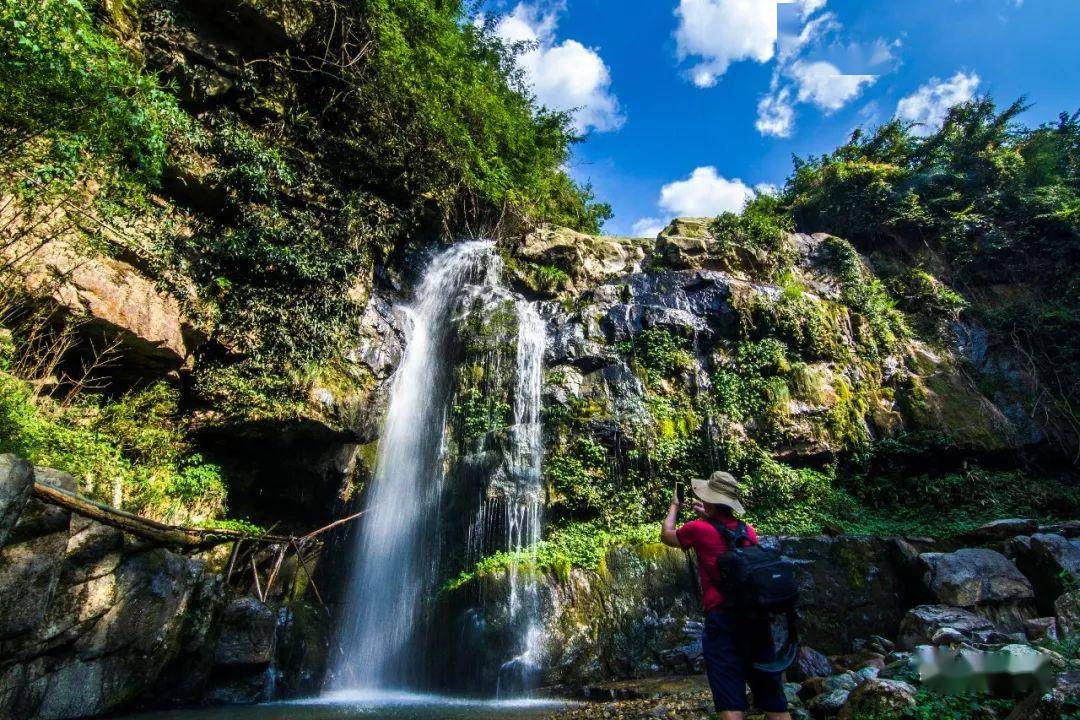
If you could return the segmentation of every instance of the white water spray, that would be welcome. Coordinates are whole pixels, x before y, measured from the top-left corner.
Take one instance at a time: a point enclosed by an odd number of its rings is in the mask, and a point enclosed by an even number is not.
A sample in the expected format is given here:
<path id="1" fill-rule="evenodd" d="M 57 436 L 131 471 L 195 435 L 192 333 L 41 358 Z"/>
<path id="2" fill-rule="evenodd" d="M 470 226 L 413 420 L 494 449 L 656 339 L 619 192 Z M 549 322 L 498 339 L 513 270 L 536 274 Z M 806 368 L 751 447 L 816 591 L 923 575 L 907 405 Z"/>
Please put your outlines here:
<path id="1" fill-rule="evenodd" d="M 511 295 L 500 283 L 501 263 L 490 242 L 474 241 L 455 245 L 434 257 L 416 292 L 415 302 L 407 311 L 411 322 L 403 358 L 394 378 L 375 472 L 367 497 L 368 512 L 361 521 L 347 596 L 337 639 L 338 651 L 328 685 L 329 691 L 398 689 L 414 687 L 418 679 L 416 649 L 411 647 L 438 579 L 440 524 L 439 512 L 444 489 L 447 410 L 453 385 L 454 323 L 479 300 L 513 300 Z M 498 503 L 505 507 L 506 549 L 515 551 L 535 546 L 540 537 L 542 507 L 540 399 L 543 354 L 547 343 L 544 323 L 531 304 L 517 299 L 518 339 L 512 428 L 504 461 L 510 481 Z M 539 661 L 539 601 L 536 582 L 524 581 L 515 566 L 510 575 L 509 611 L 516 627 L 522 628 L 517 657 L 504 665 L 499 679 L 509 672 L 515 691 L 530 687 Z M 491 501 L 483 501 L 478 512 L 479 546 L 494 508 Z"/>

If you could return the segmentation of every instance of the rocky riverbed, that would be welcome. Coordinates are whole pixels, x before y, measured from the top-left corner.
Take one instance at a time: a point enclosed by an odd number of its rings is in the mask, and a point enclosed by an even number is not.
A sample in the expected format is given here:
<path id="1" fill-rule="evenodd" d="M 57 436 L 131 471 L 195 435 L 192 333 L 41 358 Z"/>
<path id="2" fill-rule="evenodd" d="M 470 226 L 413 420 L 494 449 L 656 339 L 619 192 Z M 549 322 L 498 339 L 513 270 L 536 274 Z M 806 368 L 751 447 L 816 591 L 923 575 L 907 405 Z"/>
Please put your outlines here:
<path id="1" fill-rule="evenodd" d="M 317 692 L 328 646 L 327 623 L 287 602 L 253 597 L 225 587 L 211 562 L 156 548 L 29 496 L 32 481 L 70 488 L 71 477 L 3 455 L 0 468 L 0 712 L 13 719 L 89 717 L 131 708 L 256 702 Z M 805 645 L 787 677 L 789 694 L 799 717 L 852 719 L 883 706 L 895 714 L 925 702 L 911 661 L 923 645 L 1034 655 L 1048 668 L 1052 691 L 1033 693 L 1022 685 L 988 706 L 996 718 L 1059 718 L 1078 708 L 1075 639 L 1080 617 L 1080 522 L 1041 526 L 1024 518 L 994 522 L 952 542 L 861 537 L 767 538 L 795 562 L 806 605 L 802 609 Z M 653 545 L 612 550 L 601 573 L 576 570 L 563 579 L 551 575 L 544 585 L 547 665 L 544 674 L 554 696 L 582 698 L 587 704 L 566 711 L 565 717 L 707 717 L 709 705 L 701 674 L 700 624 L 690 559 L 680 552 Z M 495 648 L 500 641 L 498 616 L 487 617 L 485 642 Z M 474 622 L 487 606 L 472 606 Z M 501 588 L 488 578 L 489 590 L 499 596 Z"/>

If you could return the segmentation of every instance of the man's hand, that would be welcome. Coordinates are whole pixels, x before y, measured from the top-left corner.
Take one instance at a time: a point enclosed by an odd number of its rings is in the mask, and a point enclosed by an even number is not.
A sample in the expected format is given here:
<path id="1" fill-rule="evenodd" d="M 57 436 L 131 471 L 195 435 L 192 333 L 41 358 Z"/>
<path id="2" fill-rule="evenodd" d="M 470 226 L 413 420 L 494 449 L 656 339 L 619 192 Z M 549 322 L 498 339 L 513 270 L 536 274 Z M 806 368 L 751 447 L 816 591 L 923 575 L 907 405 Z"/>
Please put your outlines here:
<path id="1" fill-rule="evenodd" d="M 678 515 L 681 505 L 676 492 L 673 494 L 667 515 L 663 523 L 661 533 L 661 542 L 666 545 L 673 547 L 681 547 L 677 537 L 676 528 Z"/>

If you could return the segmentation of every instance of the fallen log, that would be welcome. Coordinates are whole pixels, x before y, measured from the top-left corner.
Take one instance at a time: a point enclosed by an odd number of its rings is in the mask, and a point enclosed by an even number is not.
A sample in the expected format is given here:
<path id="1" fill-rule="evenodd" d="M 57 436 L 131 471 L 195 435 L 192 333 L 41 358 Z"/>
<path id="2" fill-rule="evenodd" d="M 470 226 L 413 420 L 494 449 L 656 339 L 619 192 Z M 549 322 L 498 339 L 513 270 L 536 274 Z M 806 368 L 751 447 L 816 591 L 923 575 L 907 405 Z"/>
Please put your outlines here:
<path id="1" fill-rule="evenodd" d="M 89 499 L 77 494 L 35 480 L 32 490 L 33 496 L 45 503 L 54 505 L 143 539 L 160 544 L 190 549 L 206 549 L 218 545 L 239 540 L 269 544 L 290 543 L 294 539 L 290 536 L 272 535 L 268 534 L 258 535 L 230 529 L 200 528 L 171 525 L 133 514 Z"/>

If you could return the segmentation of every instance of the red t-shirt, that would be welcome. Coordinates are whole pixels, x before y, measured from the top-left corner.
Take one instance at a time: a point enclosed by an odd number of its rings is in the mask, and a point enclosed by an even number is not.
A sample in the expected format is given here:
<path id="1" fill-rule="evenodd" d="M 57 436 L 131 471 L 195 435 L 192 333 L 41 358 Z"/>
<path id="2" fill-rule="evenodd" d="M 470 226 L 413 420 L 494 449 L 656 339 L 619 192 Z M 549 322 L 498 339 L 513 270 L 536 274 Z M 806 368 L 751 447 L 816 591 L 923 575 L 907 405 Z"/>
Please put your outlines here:
<path id="1" fill-rule="evenodd" d="M 723 592 L 719 589 L 716 569 L 718 556 L 727 551 L 726 542 L 718 530 L 708 521 L 699 518 L 683 525 L 675 531 L 679 542 L 684 549 L 693 549 L 697 555 L 699 576 L 705 614 L 721 606 L 724 600 Z M 737 529 L 738 520 L 734 518 L 719 518 L 718 522 L 733 531 Z M 758 539 L 754 527 L 747 525 L 747 534 L 752 542 L 757 543 Z"/>

